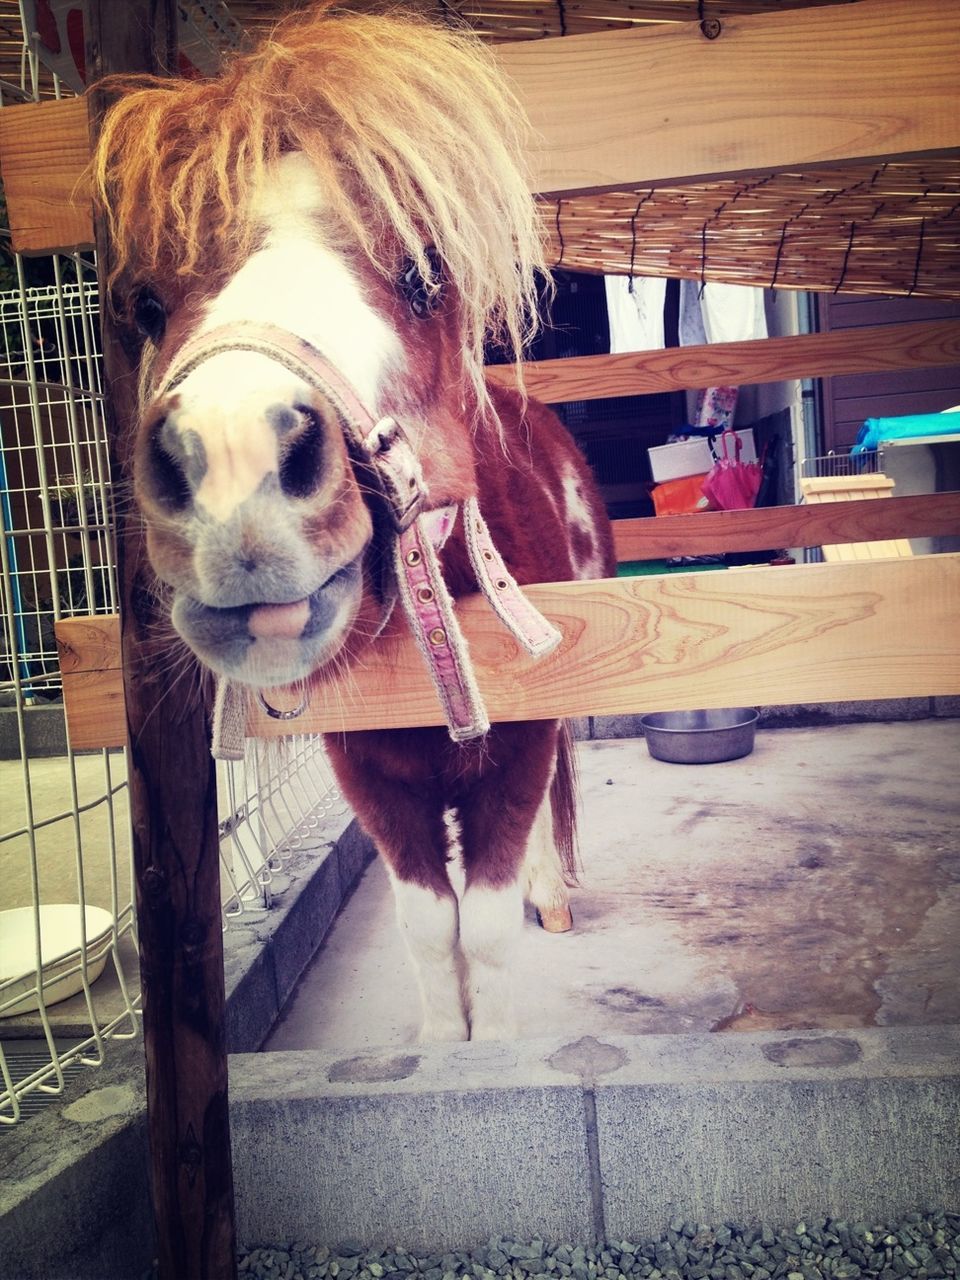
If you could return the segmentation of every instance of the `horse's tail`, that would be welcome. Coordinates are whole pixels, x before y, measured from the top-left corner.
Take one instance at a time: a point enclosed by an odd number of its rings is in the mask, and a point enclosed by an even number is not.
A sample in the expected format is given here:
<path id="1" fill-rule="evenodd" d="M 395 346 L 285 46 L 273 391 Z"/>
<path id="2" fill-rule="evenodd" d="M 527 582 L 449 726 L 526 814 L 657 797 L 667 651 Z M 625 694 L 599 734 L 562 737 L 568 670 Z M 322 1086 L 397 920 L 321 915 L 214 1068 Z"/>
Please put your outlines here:
<path id="1" fill-rule="evenodd" d="M 572 732 L 569 722 L 561 721 L 559 730 L 556 768 L 550 792 L 554 840 L 566 884 L 571 887 L 578 885 L 578 867 L 576 829 L 578 778 Z"/>

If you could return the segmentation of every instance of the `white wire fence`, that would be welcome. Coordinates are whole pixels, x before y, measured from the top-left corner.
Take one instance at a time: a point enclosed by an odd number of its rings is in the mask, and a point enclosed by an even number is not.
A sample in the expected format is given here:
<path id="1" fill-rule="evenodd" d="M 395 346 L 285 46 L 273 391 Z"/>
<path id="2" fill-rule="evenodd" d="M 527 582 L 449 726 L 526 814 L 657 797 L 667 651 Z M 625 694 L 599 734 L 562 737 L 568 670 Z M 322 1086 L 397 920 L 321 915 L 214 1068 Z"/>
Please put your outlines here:
<path id="1" fill-rule="evenodd" d="M 249 740 L 242 762 L 218 762 L 218 797 L 220 814 L 221 894 L 225 923 L 253 909 L 268 909 L 272 904 L 272 881 L 292 854 L 322 837 L 329 820 L 345 813 L 346 806 L 333 777 L 319 735 L 300 734 L 278 742 Z"/>
<path id="2" fill-rule="evenodd" d="M 68 253 L 26 262 L 0 244 L 0 809 L 0 1132 L 63 1091 L 71 1074 L 104 1063 L 111 1042 L 139 1035 L 138 967 L 125 756 L 114 751 L 74 754 L 63 731 L 61 684 L 53 624 L 62 617 L 114 612 L 117 606 L 108 449 L 103 424 L 96 271 L 92 257 Z M 343 808 L 318 739 L 301 735 L 278 744 L 249 743 L 243 762 L 218 765 L 223 923 L 270 906 L 275 878 L 294 849 L 322 847 L 324 820 Z M 62 81 L 40 62 L 37 39 L 22 3 L 0 0 L 4 21 L 23 32 L 20 84 L 0 83 L 0 101 L 27 102 L 62 95 Z M 190 5 L 180 18 L 193 20 L 192 39 L 203 36 Z"/>
<path id="3" fill-rule="evenodd" d="M 14 1123 L 63 1090 L 72 1072 L 104 1063 L 110 1042 L 139 1035 L 136 931 L 125 756 L 117 751 L 74 754 L 63 731 L 61 687 L 53 624 L 62 617 L 114 612 L 117 602 L 111 517 L 112 490 L 103 416 L 95 267 L 88 257 L 58 254 L 40 267 L 15 258 L 16 288 L 0 293 L 0 579 L 2 606 L 0 644 L 0 877 L 0 1127 Z M 295 848 L 316 846 L 330 811 L 344 809 L 318 738 L 301 735 L 279 743 L 249 743 L 244 761 L 218 766 L 223 922 L 271 906 L 273 880 Z M 28 286 L 25 270 L 48 277 L 48 284 Z"/>
<path id="4" fill-rule="evenodd" d="M 64 741 L 59 758 L 34 758 L 39 721 L 60 730 L 60 680 L 53 626 L 61 616 L 111 611 L 117 607 L 109 513 L 110 477 L 102 420 L 94 264 L 78 255 L 57 255 L 39 268 L 52 283 L 27 288 L 23 259 L 14 258 L 17 287 L 0 295 L 0 401 L 3 417 L 0 439 L 0 505 L 3 623 L 0 663 L 0 712 L 3 735 L 3 819 L 0 837 L 0 1123 L 13 1123 L 21 1114 L 21 1098 L 61 1092 L 71 1064 L 101 1065 L 107 1040 L 137 1035 L 134 927 L 123 762 L 105 750 L 81 761 Z M 98 999 L 93 984 L 101 980 L 110 996 Z"/>
<path id="5" fill-rule="evenodd" d="M 59 616 L 111 612 L 116 609 L 112 538 L 108 517 L 110 474 L 101 416 L 100 357 L 96 319 L 97 289 L 94 265 L 78 255 L 62 258 L 58 255 L 51 259 L 54 285 L 26 288 L 22 258 L 17 257 L 18 288 L 0 295 L 0 402 L 4 411 L 0 452 L 0 492 L 12 606 L 12 634 L 5 637 L 2 675 L 9 680 L 16 665 L 24 697 L 29 701 L 60 691 L 60 679 L 53 623 Z"/>

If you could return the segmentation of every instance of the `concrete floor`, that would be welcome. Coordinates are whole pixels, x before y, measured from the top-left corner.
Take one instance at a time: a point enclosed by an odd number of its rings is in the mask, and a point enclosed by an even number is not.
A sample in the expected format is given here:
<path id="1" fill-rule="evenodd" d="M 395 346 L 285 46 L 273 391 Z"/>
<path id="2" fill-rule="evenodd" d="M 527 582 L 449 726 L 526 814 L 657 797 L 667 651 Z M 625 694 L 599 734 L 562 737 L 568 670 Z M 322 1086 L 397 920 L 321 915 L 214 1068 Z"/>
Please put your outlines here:
<path id="1" fill-rule="evenodd" d="M 572 894 L 576 928 L 570 935 L 546 935 L 528 916 L 518 959 L 518 1008 L 525 1037 L 938 1024 L 960 1022 L 960 797 L 956 781 L 960 720 L 930 721 L 758 732 L 755 753 L 739 761 L 694 768 L 651 760 L 641 739 L 580 744 L 583 802 L 581 822 L 582 886 Z M 265 1049 L 355 1049 L 411 1042 L 417 1034 L 418 1004 L 412 976 L 396 926 L 385 872 L 373 863 L 288 1004 Z"/>

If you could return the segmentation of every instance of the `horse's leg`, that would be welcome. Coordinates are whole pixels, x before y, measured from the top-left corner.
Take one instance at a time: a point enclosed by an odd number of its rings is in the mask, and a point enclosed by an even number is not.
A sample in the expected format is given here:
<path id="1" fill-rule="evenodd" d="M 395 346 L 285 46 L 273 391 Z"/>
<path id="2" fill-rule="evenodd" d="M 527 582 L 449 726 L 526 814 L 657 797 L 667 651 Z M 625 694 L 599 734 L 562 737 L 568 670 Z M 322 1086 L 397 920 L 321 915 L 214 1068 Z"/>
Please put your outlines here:
<path id="1" fill-rule="evenodd" d="M 448 882 L 447 891 L 399 879 L 390 868 L 390 877 L 394 892 L 398 922 L 413 964 L 421 997 L 423 1015 L 421 1039 L 425 1041 L 465 1041 L 469 1034 L 461 987 L 461 977 L 457 960 L 458 908 L 456 897 Z"/>
<path id="2" fill-rule="evenodd" d="M 569 904 L 569 895 L 554 837 L 551 798 L 549 788 L 539 807 L 528 841 L 523 867 L 523 897 L 536 908 L 540 925 L 548 932 L 557 933 L 569 931 L 574 926 Z"/>
<path id="3" fill-rule="evenodd" d="M 512 963 L 523 920 L 523 900 L 519 879 L 499 886 L 475 881 L 468 884 L 460 904 L 460 943 L 465 963 L 464 986 L 469 1012 L 470 1036 L 472 1040 L 512 1039 L 516 1032 L 513 1004 Z"/>
<path id="4" fill-rule="evenodd" d="M 422 1001 L 422 1040 L 464 1040 L 468 1038 L 457 952 L 458 926 L 458 901 L 447 873 L 449 840 L 444 818 L 444 808 L 439 796 L 431 797 L 393 777 L 387 768 L 381 767 L 381 757 L 366 753 L 360 734 L 349 752 L 337 737 L 327 737 L 328 753 L 341 786 L 365 831 L 371 836 L 386 865 L 394 894 L 399 926 L 410 955 Z"/>
<path id="5" fill-rule="evenodd" d="M 523 860 L 535 818 L 545 797 L 549 814 L 549 787 L 556 741 L 556 725 L 548 722 L 541 725 L 500 727 L 511 732 L 511 746 L 525 745 L 520 752 L 507 751 L 501 767 L 490 772 L 458 806 L 466 885 L 460 904 L 460 944 L 465 966 L 464 984 L 470 1019 L 471 1040 L 508 1038 L 515 1034 L 512 988 L 512 960 L 521 930 L 523 915 Z"/>

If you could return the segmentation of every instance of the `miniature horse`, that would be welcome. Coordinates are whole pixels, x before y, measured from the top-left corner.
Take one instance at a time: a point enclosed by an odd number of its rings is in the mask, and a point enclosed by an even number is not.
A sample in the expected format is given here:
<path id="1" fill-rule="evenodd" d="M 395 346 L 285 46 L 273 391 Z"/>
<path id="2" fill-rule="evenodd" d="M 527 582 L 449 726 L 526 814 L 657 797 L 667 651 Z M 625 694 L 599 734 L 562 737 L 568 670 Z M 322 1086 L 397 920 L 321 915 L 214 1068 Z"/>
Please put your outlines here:
<path id="1" fill-rule="evenodd" d="M 473 593 L 481 576 L 466 524 L 469 509 L 485 515 L 492 549 L 481 554 L 505 566 L 495 586 L 607 576 L 614 567 L 611 532 L 597 490 L 572 440 L 549 410 L 483 382 L 484 343 L 493 339 L 518 352 L 531 331 L 541 261 L 536 213 L 520 163 L 523 121 L 488 52 L 472 37 L 411 18 L 338 15 L 319 8 L 283 23 L 259 51 L 235 59 L 215 81 L 114 80 L 119 95 L 103 126 L 94 163 L 95 189 L 112 227 L 117 263 L 109 282 L 115 311 L 141 343 L 142 412 L 134 449 L 134 490 L 145 520 L 151 564 L 173 593 L 173 627 L 204 664 L 231 682 L 261 690 L 301 682 L 315 698 L 372 645 L 391 646 L 407 624 L 396 601 L 403 530 L 422 531 L 438 512 L 450 516 L 432 544 L 442 578 L 415 588 L 421 601 Z M 343 790 L 385 860 L 422 992 L 425 1039 L 491 1038 L 510 1034 L 509 961 L 525 894 L 545 916 L 566 905 L 565 879 L 572 877 L 573 779 L 570 739 L 555 720 L 467 728 L 369 731 L 327 736 L 327 750 Z M 398 520 L 375 473 L 398 438 L 411 457 L 420 506 Z M 465 886 L 458 899 L 447 874 L 453 841 L 459 844 Z"/>

